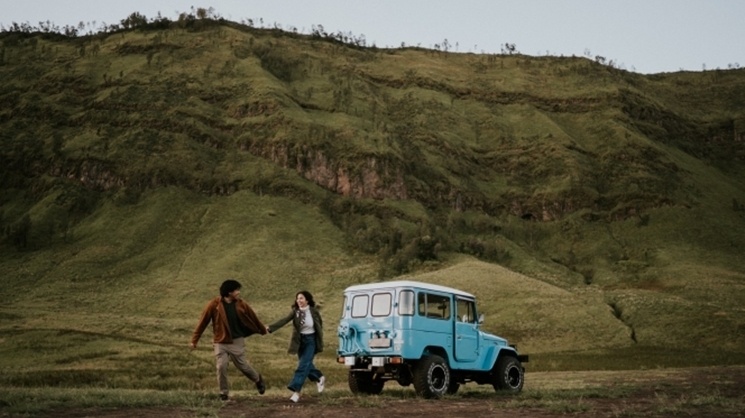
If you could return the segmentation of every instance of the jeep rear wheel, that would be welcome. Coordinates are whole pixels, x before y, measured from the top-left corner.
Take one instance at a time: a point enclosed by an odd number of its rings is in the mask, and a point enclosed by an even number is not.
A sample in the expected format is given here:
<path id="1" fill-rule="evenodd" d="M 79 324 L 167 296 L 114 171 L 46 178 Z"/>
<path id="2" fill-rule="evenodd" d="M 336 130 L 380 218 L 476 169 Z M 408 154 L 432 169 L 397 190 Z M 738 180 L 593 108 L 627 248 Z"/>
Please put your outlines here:
<path id="1" fill-rule="evenodd" d="M 351 392 L 355 394 L 372 394 L 376 395 L 381 393 L 384 385 L 384 381 L 380 379 L 373 379 L 373 372 L 363 371 L 351 371 L 350 369 L 348 376 L 348 382 Z"/>
<path id="2" fill-rule="evenodd" d="M 521 391 L 524 383 L 524 370 L 519 360 L 510 356 L 504 356 L 499 359 L 495 368 L 493 371 L 493 379 L 492 383 L 495 390 L 500 391 L 506 391 L 512 393 L 517 393 Z"/>
<path id="3" fill-rule="evenodd" d="M 447 390 L 447 394 L 451 395 L 455 394 L 459 390 L 460 384 L 456 382 L 452 381 L 451 382 Z"/>
<path id="4" fill-rule="evenodd" d="M 376 395 L 380 394 L 382 392 L 384 385 L 385 381 L 378 379 L 373 379 L 370 383 L 369 390 L 368 394 Z"/>
<path id="5" fill-rule="evenodd" d="M 442 357 L 435 355 L 423 357 L 416 366 L 413 373 L 413 382 L 416 393 L 425 398 L 439 398 L 446 394 L 451 385 L 450 382 L 451 374 L 448 365 Z"/>

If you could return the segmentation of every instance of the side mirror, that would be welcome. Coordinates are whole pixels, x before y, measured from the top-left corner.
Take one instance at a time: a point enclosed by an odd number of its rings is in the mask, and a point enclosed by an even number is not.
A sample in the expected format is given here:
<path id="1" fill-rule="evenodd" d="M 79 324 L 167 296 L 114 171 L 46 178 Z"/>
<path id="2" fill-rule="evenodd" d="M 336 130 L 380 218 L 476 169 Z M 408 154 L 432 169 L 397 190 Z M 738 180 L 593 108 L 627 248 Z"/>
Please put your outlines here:
<path id="1" fill-rule="evenodd" d="M 485 317 L 483 313 L 481 314 L 479 314 L 478 321 L 479 324 L 483 324 Z"/>

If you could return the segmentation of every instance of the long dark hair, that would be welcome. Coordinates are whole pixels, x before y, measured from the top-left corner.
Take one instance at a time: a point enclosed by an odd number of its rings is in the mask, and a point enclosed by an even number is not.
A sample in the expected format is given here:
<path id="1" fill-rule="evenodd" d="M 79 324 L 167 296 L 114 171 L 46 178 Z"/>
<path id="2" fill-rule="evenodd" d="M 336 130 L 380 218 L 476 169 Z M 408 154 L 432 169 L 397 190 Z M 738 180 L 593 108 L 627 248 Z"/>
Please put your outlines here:
<path id="1" fill-rule="evenodd" d="M 297 299 L 297 295 L 302 294 L 305 298 L 307 300 L 308 306 L 313 307 L 317 306 L 316 305 L 316 304 L 311 293 L 305 290 L 303 290 L 298 292 L 297 291 L 295 299 Z M 299 306 L 297 305 L 297 301 L 295 301 L 292 306 L 295 309 L 299 309 Z"/>

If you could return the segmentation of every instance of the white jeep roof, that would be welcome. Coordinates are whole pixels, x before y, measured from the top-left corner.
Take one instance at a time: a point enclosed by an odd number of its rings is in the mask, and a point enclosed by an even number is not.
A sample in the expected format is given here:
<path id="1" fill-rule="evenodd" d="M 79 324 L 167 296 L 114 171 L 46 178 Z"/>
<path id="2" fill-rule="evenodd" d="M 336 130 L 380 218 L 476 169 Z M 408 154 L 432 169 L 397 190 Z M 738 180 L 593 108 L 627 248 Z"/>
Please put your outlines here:
<path id="1" fill-rule="evenodd" d="M 473 295 L 467 292 L 453 288 L 445 286 L 409 280 L 398 280 L 396 281 L 380 282 L 348 286 L 345 290 L 345 292 L 352 292 L 378 290 L 392 288 L 415 288 L 425 290 L 432 290 L 446 293 L 450 293 L 470 298 L 475 299 Z"/>

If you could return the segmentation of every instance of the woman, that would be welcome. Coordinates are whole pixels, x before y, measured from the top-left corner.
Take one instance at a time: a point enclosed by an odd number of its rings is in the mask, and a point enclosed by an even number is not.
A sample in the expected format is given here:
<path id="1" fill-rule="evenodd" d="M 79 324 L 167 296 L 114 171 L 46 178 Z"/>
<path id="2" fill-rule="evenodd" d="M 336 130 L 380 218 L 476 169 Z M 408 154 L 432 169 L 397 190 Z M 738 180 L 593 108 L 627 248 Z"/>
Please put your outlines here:
<path id="1" fill-rule="evenodd" d="M 267 332 L 272 333 L 292 320 L 294 326 L 288 353 L 298 355 L 298 366 L 291 381 L 286 387 L 293 392 L 290 400 L 298 403 L 301 390 L 306 378 L 317 383 L 318 394 L 324 390 L 325 378 L 321 371 L 314 366 L 313 361 L 315 354 L 323 351 L 323 334 L 322 319 L 314 301 L 312 294 L 307 291 L 301 291 L 296 294 L 295 303 L 291 306 L 292 310 L 288 315 L 267 327 Z"/>

